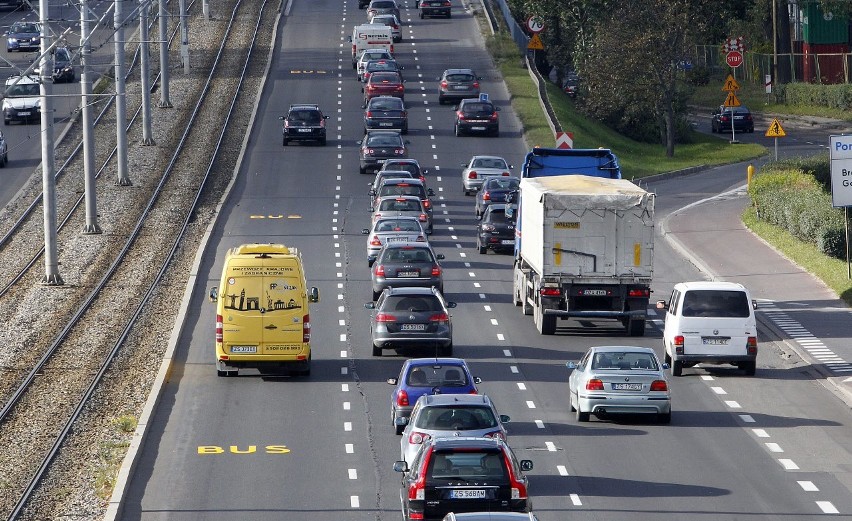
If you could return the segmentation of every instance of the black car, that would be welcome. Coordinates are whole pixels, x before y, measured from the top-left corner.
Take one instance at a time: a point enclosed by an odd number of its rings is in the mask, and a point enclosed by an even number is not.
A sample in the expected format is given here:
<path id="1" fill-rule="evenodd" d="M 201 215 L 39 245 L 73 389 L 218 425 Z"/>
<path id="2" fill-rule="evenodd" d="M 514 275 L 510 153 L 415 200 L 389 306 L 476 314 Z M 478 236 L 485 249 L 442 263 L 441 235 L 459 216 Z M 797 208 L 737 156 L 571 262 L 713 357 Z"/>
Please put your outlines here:
<path id="1" fill-rule="evenodd" d="M 419 16 L 420 18 L 440 16 L 448 18 L 452 17 L 451 8 L 451 0 L 419 0 L 418 4 L 419 10 Z"/>
<path id="2" fill-rule="evenodd" d="M 321 146 L 326 146 L 326 119 L 329 117 L 323 114 L 318 105 L 314 104 L 296 104 L 290 105 L 287 116 L 280 117 L 283 121 L 283 145 L 287 146 L 290 141 L 313 141 L 318 142 Z"/>
<path id="3" fill-rule="evenodd" d="M 456 108 L 454 130 L 456 136 L 473 133 L 481 133 L 495 137 L 499 136 L 499 121 L 498 112 L 500 109 L 491 102 L 486 95 L 481 94 L 479 98 L 475 99 L 463 99 Z"/>
<path id="4" fill-rule="evenodd" d="M 372 299 L 376 300 L 387 287 L 434 287 L 443 293 L 443 270 L 438 261 L 444 259 L 444 254 L 436 254 L 428 243 L 420 242 L 408 243 L 389 243 L 382 249 L 374 263 L 371 274 Z"/>
<path id="5" fill-rule="evenodd" d="M 448 310 L 457 306 L 455 302 L 446 302 L 440 291 L 433 287 L 426 288 L 410 287 L 390 287 L 383 291 L 376 302 L 367 302 L 364 307 L 373 311 L 371 319 L 372 356 L 382 356 L 383 349 L 412 347 L 426 347 L 435 349 L 442 356 L 452 356 L 453 347 L 451 317 Z"/>
<path id="6" fill-rule="evenodd" d="M 477 248 L 480 254 L 486 254 L 488 250 L 501 251 L 513 250 L 515 242 L 515 226 L 516 216 L 514 212 L 516 209 L 516 205 L 498 204 L 491 204 L 485 210 L 482 216 L 478 218 L 477 231 Z M 506 214 L 509 209 L 509 215 Z"/>
<path id="7" fill-rule="evenodd" d="M 369 130 L 363 139 L 357 142 L 360 146 L 359 153 L 360 157 L 359 162 L 359 170 L 362 175 L 369 172 L 374 172 L 380 169 L 385 160 L 395 158 L 406 158 L 408 153 L 406 145 L 409 143 L 403 139 L 399 131 L 387 130 Z"/>
<path id="8" fill-rule="evenodd" d="M 72 62 L 70 51 L 64 47 L 56 47 L 54 54 L 54 68 L 53 79 L 54 83 L 65 82 L 74 82 L 76 77 L 74 68 Z"/>
<path id="9" fill-rule="evenodd" d="M 408 114 L 403 101 L 400 98 L 388 96 L 380 96 L 371 99 L 368 103 L 364 113 L 364 125 L 366 130 L 377 129 L 399 129 L 403 135 L 408 133 Z"/>
<path id="10" fill-rule="evenodd" d="M 733 125 L 735 132 L 743 132 L 754 133 L 754 122 L 751 114 L 748 108 L 744 106 L 729 108 L 721 106 L 713 111 L 711 122 L 711 130 L 713 133 L 722 132 L 731 132 L 731 118 L 733 115 Z"/>
<path id="11" fill-rule="evenodd" d="M 509 202 L 510 195 L 518 191 L 520 182 L 520 179 L 516 177 L 489 177 L 485 179 L 481 188 L 476 193 L 475 215 L 478 217 L 482 215 L 487 207 L 493 203 L 500 203 Z"/>
<path id="12" fill-rule="evenodd" d="M 518 460 L 506 442 L 498 438 L 449 437 L 432 439 L 424 443 L 414 458 L 409 469 L 405 461 L 396 461 L 393 467 L 395 471 L 403 473 L 401 494 L 403 519 L 407 521 L 440 519 L 450 512 L 530 512 L 531 500 L 528 495 L 528 480 L 523 472 L 533 469 L 533 462 L 529 460 Z"/>
<path id="13" fill-rule="evenodd" d="M 470 98 L 478 98 L 480 94 L 480 85 L 479 81 L 481 80 L 472 69 L 448 69 L 444 71 L 439 79 L 439 93 L 438 100 L 439 104 L 443 104 L 448 101 Z"/>

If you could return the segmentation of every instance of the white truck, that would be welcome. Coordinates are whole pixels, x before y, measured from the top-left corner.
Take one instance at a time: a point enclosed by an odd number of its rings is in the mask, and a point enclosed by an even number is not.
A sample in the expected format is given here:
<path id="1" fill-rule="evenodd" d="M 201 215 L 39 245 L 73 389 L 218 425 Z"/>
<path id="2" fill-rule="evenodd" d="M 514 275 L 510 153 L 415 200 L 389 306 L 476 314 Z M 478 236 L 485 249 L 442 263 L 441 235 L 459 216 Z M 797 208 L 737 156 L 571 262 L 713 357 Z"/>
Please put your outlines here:
<path id="1" fill-rule="evenodd" d="M 655 196 L 627 180 L 579 175 L 522 178 L 518 195 L 513 286 L 513 304 L 522 307 L 524 315 L 534 315 L 536 327 L 542 335 L 555 334 L 557 318 L 610 318 L 619 320 L 631 336 L 644 335 L 653 269 Z"/>
<path id="2" fill-rule="evenodd" d="M 364 50 L 369 49 L 385 49 L 393 56 L 394 49 L 392 31 L 390 27 L 380 24 L 362 24 L 353 27 L 353 32 L 349 39 L 351 47 L 352 68 L 356 68 L 359 59 Z"/>

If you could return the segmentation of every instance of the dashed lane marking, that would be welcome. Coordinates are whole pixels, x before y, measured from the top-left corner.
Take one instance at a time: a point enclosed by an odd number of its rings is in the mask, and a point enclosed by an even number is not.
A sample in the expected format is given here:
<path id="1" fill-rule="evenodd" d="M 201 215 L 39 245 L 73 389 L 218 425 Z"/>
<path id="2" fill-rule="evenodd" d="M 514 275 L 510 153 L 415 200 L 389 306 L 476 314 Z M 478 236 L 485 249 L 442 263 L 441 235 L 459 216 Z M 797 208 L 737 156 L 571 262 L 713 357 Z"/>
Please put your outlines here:
<path id="1" fill-rule="evenodd" d="M 725 401 L 725 403 L 728 407 L 737 409 L 741 408 L 741 405 L 736 401 L 731 401 L 733 400 L 729 401 Z"/>
<path id="2" fill-rule="evenodd" d="M 574 506 L 581 506 L 582 504 L 578 494 L 570 494 L 570 498 Z"/>
<path id="3" fill-rule="evenodd" d="M 534 422 L 537 428 L 542 429 L 546 428 L 542 420 L 534 420 Z"/>
<path id="4" fill-rule="evenodd" d="M 557 470 L 561 476 L 567 476 L 569 475 L 567 469 L 564 465 L 558 465 L 557 468 Z"/>
<path id="5" fill-rule="evenodd" d="M 816 501 L 817 506 L 824 512 L 822 513 L 831 514 L 838 514 L 839 510 L 829 501 Z"/>
<path id="6" fill-rule="evenodd" d="M 765 443 L 765 445 L 770 452 L 777 453 L 783 453 L 784 451 L 780 446 L 778 443 L 773 443 L 769 442 L 771 443 Z"/>
<path id="7" fill-rule="evenodd" d="M 763 438 L 768 438 L 771 436 L 763 429 L 752 429 L 753 433 L 758 437 Z"/>
<path id="8" fill-rule="evenodd" d="M 817 486 L 811 481 L 797 481 L 797 483 L 801 486 L 804 491 L 813 492 L 818 492 L 819 490 Z"/>
<path id="9" fill-rule="evenodd" d="M 790 459 L 778 459 L 778 461 L 782 466 L 785 470 L 798 470 L 800 469 L 798 465 L 792 460 Z"/>

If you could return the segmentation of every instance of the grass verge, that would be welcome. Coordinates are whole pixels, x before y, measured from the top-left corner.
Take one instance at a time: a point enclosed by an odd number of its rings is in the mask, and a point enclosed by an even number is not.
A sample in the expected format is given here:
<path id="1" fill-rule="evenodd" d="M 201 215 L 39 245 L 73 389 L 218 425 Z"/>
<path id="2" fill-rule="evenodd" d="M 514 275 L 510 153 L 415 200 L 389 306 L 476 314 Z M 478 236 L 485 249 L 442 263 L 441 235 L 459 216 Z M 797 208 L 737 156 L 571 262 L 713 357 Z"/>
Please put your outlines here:
<path id="1" fill-rule="evenodd" d="M 838 294 L 848 305 L 852 306 L 852 282 L 847 277 L 847 266 L 845 260 L 837 259 L 824 255 L 813 245 L 800 241 L 783 229 L 759 220 L 753 208 L 747 208 L 742 217 L 744 224 L 752 231 L 801 267 L 821 280 L 830 288 Z"/>

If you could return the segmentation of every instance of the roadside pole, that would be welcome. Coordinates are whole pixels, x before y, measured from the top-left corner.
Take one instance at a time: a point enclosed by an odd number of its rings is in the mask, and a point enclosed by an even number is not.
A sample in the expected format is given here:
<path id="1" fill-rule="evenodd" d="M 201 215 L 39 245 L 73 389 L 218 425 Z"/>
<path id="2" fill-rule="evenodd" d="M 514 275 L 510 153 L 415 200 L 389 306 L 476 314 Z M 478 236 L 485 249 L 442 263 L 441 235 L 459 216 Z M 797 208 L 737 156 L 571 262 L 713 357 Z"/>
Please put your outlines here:
<path id="1" fill-rule="evenodd" d="M 179 18 L 181 41 L 181 55 L 185 74 L 189 74 L 190 70 L 188 32 L 188 26 L 187 13 L 186 0 L 179 0 L 179 6 L 180 14 Z"/>
<path id="2" fill-rule="evenodd" d="M 126 130 L 127 126 L 125 84 L 125 39 L 123 6 L 124 0 L 114 0 L 115 9 L 114 14 L 115 43 L 114 47 L 115 73 L 115 82 L 116 132 L 117 146 L 116 150 L 117 168 L 117 177 L 116 184 L 120 186 L 133 186 L 127 171 L 127 137 Z"/>
<path id="3" fill-rule="evenodd" d="M 148 11 L 150 0 L 140 0 L 139 23 L 140 31 L 140 53 L 141 85 L 143 128 L 143 134 L 141 144 L 145 146 L 157 145 L 152 136 L 151 105 L 150 57 L 149 50 Z"/>
<path id="4" fill-rule="evenodd" d="M 81 81 L 83 150 L 84 168 L 86 221 L 83 234 L 98 234 L 102 233 L 97 220 L 96 173 L 94 164 L 95 160 L 95 150 L 91 104 L 92 100 L 92 85 L 90 57 L 91 50 L 90 37 L 90 25 L 89 18 L 92 14 L 88 6 L 88 0 L 81 0 L 81 18 L 80 22 L 81 32 Z"/>
<path id="5" fill-rule="evenodd" d="M 774 138 L 774 143 L 775 161 L 779 160 L 778 159 L 778 138 L 785 137 L 787 136 L 780 122 L 776 117 L 770 124 L 765 134 L 765 137 L 770 137 Z"/>
<path id="6" fill-rule="evenodd" d="M 52 92 L 52 76 L 54 69 L 54 60 L 51 47 L 53 38 L 50 32 L 48 12 L 49 0 L 40 0 L 40 21 L 41 27 L 40 44 L 41 48 L 39 81 L 40 89 L 41 151 L 43 191 L 43 217 L 45 250 L 44 254 L 45 264 L 45 273 L 42 283 L 46 285 L 63 285 L 64 281 L 59 273 L 56 214 L 56 200 L 54 142 L 54 116 Z"/>
<path id="7" fill-rule="evenodd" d="M 852 136 L 846 135 L 832 135 L 829 139 L 831 186 L 832 206 L 836 208 L 844 207 L 844 231 L 846 246 L 847 278 L 852 280 L 852 263 L 850 263 L 850 238 L 848 209 L 852 204 Z"/>
<path id="8" fill-rule="evenodd" d="M 172 108 L 169 96 L 169 78 L 168 35 L 168 13 L 166 9 L 166 0 L 159 0 L 159 38 L 160 60 L 160 100 L 157 107 L 164 108 Z"/>

